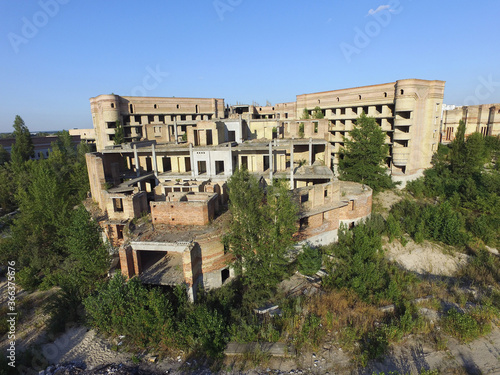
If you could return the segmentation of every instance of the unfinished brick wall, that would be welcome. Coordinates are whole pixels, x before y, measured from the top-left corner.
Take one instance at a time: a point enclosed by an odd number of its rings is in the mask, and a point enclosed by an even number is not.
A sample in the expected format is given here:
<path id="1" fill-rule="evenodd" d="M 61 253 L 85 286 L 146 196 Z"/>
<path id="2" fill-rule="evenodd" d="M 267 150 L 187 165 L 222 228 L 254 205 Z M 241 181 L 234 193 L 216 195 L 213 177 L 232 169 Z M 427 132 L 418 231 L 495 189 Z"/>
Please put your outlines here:
<path id="1" fill-rule="evenodd" d="M 143 212 L 147 211 L 147 196 L 145 192 L 136 192 L 133 194 L 124 194 L 116 193 L 112 194 L 105 191 L 102 194 L 105 201 L 105 209 L 108 213 L 108 217 L 112 220 L 128 220 L 133 218 L 140 217 Z"/>
<path id="2" fill-rule="evenodd" d="M 175 193 L 170 193 L 167 197 L 167 201 L 155 202 L 150 202 L 152 220 L 153 224 L 188 225 L 207 225 L 215 218 L 216 194 L 205 195 L 199 194 L 183 194 L 177 199 Z"/>

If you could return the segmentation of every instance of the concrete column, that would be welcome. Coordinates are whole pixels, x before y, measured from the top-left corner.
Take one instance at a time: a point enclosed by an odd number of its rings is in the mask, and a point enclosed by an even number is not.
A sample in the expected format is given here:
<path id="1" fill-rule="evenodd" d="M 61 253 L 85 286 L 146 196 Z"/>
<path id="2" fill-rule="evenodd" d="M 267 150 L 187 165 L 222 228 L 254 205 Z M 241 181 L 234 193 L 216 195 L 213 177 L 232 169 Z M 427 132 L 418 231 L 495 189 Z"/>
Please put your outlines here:
<path id="1" fill-rule="evenodd" d="M 232 146 L 233 145 L 229 144 L 229 165 L 225 168 L 228 172 L 227 174 L 228 176 L 232 176 L 233 172 L 233 165 L 232 150 Z M 225 174 L 226 176 L 226 173 Z"/>
<path id="2" fill-rule="evenodd" d="M 175 140 L 175 144 L 178 144 L 178 132 L 177 125 L 177 121 L 175 118 L 174 123 L 174 130 Z"/>
<path id="3" fill-rule="evenodd" d="M 193 154 L 193 148 L 192 143 L 189 143 L 190 162 L 191 170 L 191 176 L 194 177 L 195 175 L 194 159 Z"/>
<path id="4" fill-rule="evenodd" d="M 290 176 L 290 184 L 292 191 L 294 188 L 294 155 L 293 144 L 293 140 L 291 140 L 290 143 L 290 169 L 291 167 Z"/>
<path id="5" fill-rule="evenodd" d="M 156 156 L 155 148 L 155 144 L 152 144 L 152 164 L 154 173 L 156 178 L 158 177 L 157 161 Z"/>
<path id="6" fill-rule="evenodd" d="M 138 253 L 137 255 L 137 250 L 133 249 L 132 252 L 134 267 L 135 275 L 140 275 L 142 271 L 142 268 L 140 258 Z"/>
<path id="7" fill-rule="evenodd" d="M 136 176 L 139 177 L 140 175 L 140 167 L 138 158 L 138 154 L 136 144 L 134 144 L 134 161 L 136 172 Z"/>
<path id="8" fill-rule="evenodd" d="M 272 144 L 272 140 L 269 144 L 269 151 L 270 175 L 270 182 L 272 186 L 273 180 L 273 176 L 274 164 L 273 159 Z"/>
<path id="9" fill-rule="evenodd" d="M 309 140 L 309 166 L 311 166 L 312 165 L 313 151 L 312 137 L 310 137 Z"/>

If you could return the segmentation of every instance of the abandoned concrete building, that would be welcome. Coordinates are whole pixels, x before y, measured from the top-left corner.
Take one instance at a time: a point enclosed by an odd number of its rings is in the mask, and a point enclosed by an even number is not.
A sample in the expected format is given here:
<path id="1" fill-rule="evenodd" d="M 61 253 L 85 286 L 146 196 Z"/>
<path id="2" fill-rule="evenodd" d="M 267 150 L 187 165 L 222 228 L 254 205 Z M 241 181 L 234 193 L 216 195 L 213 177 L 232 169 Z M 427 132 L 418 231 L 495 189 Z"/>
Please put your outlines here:
<path id="1" fill-rule="evenodd" d="M 300 209 L 296 237 L 298 241 L 321 245 L 336 241 L 338 229 L 342 223 L 350 226 L 371 215 L 372 191 L 369 187 L 354 183 L 338 181 L 336 177 L 339 151 L 358 117 L 363 112 L 374 117 L 385 134 L 391 149 L 386 161 L 393 178 L 402 180 L 414 178 L 430 164 L 432 153 L 437 149 L 444 82 L 409 79 L 386 84 L 310 94 L 298 95 L 296 101 L 268 106 L 242 105 L 226 106 L 223 99 L 124 97 L 116 95 L 102 95 L 90 99 L 97 151 L 86 156 L 92 197 L 106 215 L 100 224 L 114 246 L 118 247 L 121 270 L 128 278 L 138 274 L 145 283 L 172 285 L 184 283 L 193 299 L 197 287 L 216 288 L 232 276 L 231 257 L 221 240 L 229 217 L 224 211 L 228 201 L 227 182 L 236 168 L 245 167 L 266 185 L 276 178 L 287 178 Z M 125 143 L 114 146 L 114 138 L 117 121 L 124 127 Z M 303 119 L 306 110 L 311 114 L 315 107 L 320 107 L 324 119 Z M 150 213 L 150 221 L 140 219 L 146 213 Z"/>
<path id="2" fill-rule="evenodd" d="M 120 121 L 124 128 L 126 142 L 150 140 L 160 144 L 190 143 L 194 146 L 211 146 L 220 144 L 222 139 L 240 144 L 246 140 L 259 139 L 289 139 L 323 141 L 325 146 L 323 162 L 337 173 L 339 149 L 343 146 L 344 136 L 348 136 L 356 120 L 362 112 L 374 117 L 386 135 L 386 140 L 391 149 L 386 162 L 394 179 L 403 181 L 415 178 L 425 169 L 430 167 L 431 155 L 437 148 L 445 82 L 414 79 L 407 79 L 385 84 L 298 95 L 295 102 L 281 103 L 271 106 L 239 105 L 229 107 L 225 105 L 224 99 L 210 98 L 182 98 L 132 97 L 113 95 L 101 95 L 90 99 L 93 124 L 95 131 L 97 151 L 113 146 L 116 122 Z M 316 107 L 320 108 L 325 118 L 321 120 L 303 120 L 304 109 L 311 114 Z"/>
<path id="3" fill-rule="evenodd" d="M 484 136 L 500 136 L 500 104 L 495 104 L 487 104 L 467 106 L 450 106 L 443 110 L 441 129 L 441 142 L 446 144 L 454 140 L 459 123 L 461 120 L 465 122 L 466 128 L 465 135 L 467 136 L 475 132 L 479 132 Z"/>

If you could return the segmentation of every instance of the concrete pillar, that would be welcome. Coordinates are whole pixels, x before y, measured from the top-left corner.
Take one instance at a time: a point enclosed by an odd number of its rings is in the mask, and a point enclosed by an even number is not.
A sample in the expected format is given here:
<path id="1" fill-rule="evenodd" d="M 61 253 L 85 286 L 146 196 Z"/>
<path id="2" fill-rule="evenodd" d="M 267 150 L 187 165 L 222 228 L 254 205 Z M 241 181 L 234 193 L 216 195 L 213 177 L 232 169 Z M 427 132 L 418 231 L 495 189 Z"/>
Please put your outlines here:
<path id="1" fill-rule="evenodd" d="M 195 175 L 194 161 L 193 154 L 193 148 L 192 143 L 189 143 L 189 148 L 190 160 L 191 172 L 191 176 L 194 177 Z"/>
<path id="2" fill-rule="evenodd" d="M 294 157 L 293 140 L 291 140 L 290 143 L 290 169 L 291 167 L 290 176 L 290 184 L 292 191 L 294 188 Z"/>
<path id="3" fill-rule="evenodd" d="M 152 144 L 152 164 L 154 173 L 156 178 L 158 177 L 157 161 L 156 156 L 155 148 L 155 144 Z"/>
<path id="4" fill-rule="evenodd" d="M 310 137 L 309 140 L 309 166 L 311 166 L 312 165 L 313 151 L 312 137 Z"/>
<path id="5" fill-rule="evenodd" d="M 273 159 L 272 144 L 272 140 L 269 144 L 269 159 L 270 167 L 269 165 L 270 171 L 270 177 L 269 175 L 271 186 L 273 182 L 273 176 L 274 164 Z"/>
<path id="6" fill-rule="evenodd" d="M 140 258 L 138 254 L 137 255 L 137 250 L 133 249 L 132 252 L 133 260 L 135 275 L 140 275 L 142 271 L 142 268 Z"/>
<path id="7" fill-rule="evenodd" d="M 134 146 L 134 160 L 136 172 L 136 176 L 140 177 L 140 167 L 139 162 L 137 148 L 135 143 Z"/>
<path id="8" fill-rule="evenodd" d="M 174 130 L 175 140 L 175 144 L 178 144 L 178 132 L 177 125 L 177 121 L 175 118 L 174 123 Z"/>

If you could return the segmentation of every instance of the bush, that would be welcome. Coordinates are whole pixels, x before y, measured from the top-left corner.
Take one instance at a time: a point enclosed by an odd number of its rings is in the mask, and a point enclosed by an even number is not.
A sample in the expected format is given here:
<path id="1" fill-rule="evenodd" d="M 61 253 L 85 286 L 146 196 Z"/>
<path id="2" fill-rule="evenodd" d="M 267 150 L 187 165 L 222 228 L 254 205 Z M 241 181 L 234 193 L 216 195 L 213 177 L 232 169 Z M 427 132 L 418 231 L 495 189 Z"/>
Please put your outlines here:
<path id="1" fill-rule="evenodd" d="M 318 272 L 321 267 L 322 263 L 322 256 L 320 252 L 317 248 L 312 247 L 309 245 L 303 245 L 302 251 L 297 258 L 298 266 L 298 271 L 305 275 L 311 276 Z"/>
<path id="2" fill-rule="evenodd" d="M 485 334 L 489 333 L 491 330 L 491 325 L 489 321 L 489 315 L 488 311 L 483 311 L 482 308 L 477 308 L 468 312 L 462 313 L 453 308 L 448 311 L 447 316 L 443 319 L 442 324 L 445 331 L 465 343 L 472 341 Z"/>

